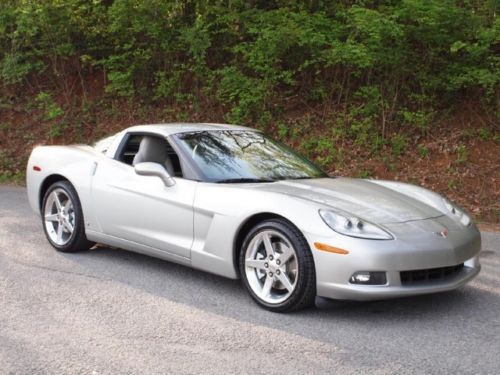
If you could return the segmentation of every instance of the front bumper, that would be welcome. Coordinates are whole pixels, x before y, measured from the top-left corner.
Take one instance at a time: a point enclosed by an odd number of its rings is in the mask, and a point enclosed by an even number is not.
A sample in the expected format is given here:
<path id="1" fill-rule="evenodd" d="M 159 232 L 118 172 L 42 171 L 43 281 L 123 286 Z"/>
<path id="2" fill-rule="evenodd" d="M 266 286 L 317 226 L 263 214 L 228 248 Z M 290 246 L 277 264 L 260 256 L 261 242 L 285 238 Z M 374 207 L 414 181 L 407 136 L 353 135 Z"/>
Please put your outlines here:
<path id="1" fill-rule="evenodd" d="M 348 300 L 374 300 L 443 292 L 458 288 L 473 279 L 480 271 L 479 254 L 481 243 L 480 233 L 473 225 L 469 228 L 455 227 L 445 218 L 441 219 L 394 225 L 390 229 L 397 239 L 384 241 L 359 239 L 334 234 L 330 237 L 323 237 L 308 233 L 305 234 L 312 250 L 315 262 L 317 285 L 317 295 L 326 298 Z M 454 274 L 447 277 L 410 283 L 402 282 L 401 275 L 402 271 L 425 270 L 458 265 L 463 263 L 464 267 Z M 387 283 L 383 285 L 362 285 L 350 283 L 349 279 L 354 273 L 360 271 L 386 272 Z M 347 255 L 324 252 L 316 249 L 314 245 L 316 241 L 350 251 Z M 435 228 L 442 228 L 443 223 L 450 230 L 447 238 L 436 235 Z M 428 231 L 423 229 L 433 229 Z"/>

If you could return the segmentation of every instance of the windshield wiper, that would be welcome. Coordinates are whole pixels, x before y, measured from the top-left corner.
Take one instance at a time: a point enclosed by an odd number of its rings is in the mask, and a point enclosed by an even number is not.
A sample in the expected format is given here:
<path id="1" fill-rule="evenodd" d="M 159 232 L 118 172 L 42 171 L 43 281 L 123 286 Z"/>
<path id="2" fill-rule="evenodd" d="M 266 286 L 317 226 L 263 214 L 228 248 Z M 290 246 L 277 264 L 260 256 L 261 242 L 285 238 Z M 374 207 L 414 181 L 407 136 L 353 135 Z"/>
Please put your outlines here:
<path id="1" fill-rule="evenodd" d="M 252 178 L 230 178 L 228 179 L 223 179 L 215 181 L 215 183 L 265 183 L 273 182 L 275 181 L 270 179 Z"/>

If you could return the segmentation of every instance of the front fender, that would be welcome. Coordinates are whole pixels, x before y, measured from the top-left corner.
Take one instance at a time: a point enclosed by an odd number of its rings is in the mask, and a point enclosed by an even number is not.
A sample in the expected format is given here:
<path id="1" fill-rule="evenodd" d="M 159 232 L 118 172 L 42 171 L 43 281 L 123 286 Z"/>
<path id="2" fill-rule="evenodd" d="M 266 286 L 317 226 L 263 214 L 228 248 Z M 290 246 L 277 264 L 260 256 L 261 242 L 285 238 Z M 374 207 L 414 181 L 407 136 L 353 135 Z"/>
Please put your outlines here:
<path id="1" fill-rule="evenodd" d="M 332 235 L 333 231 L 323 222 L 318 213 L 322 205 L 273 192 L 269 192 L 258 189 L 252 189 L 251 185 L 243 187 L 204 183 L 200 183 L 197 188 L 194 204 L 194 240 L 191 254 L 193 267 L 205 270 L 231 278 L 238 278 L 238 273 L 235 266 L 233 250 L 235 241 L 239 232 L 248 219 L 256 215 L 264 213 L 280 216 L 291 222 L 304 233 L 314 233 L 320 236 Z"/>

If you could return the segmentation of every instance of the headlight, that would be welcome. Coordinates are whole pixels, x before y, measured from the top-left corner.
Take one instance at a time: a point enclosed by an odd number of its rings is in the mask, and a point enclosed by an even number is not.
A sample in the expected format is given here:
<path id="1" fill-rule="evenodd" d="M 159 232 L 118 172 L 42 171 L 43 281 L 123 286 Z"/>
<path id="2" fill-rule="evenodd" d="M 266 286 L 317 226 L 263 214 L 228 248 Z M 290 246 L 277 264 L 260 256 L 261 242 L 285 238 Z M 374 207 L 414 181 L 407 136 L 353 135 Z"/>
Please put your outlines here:
<path id="1" fill-rule="evenodd" d="M 457 219 L 459 220 L 461 224 L 465 226 L 469 226 L 471 224 L 471 220 L 469 216 L 461 209 L 451 202 L 445 198 L 443 198 L 444 205 L 449 212 Z"/>
<path id="2" fill-rule="evenodd" d="M 371 223 L 362 220 L 356 217 L 349 217 L 349 216 L 328 210 L 319 210 L 319 213 L 324 222 L 332 229 L 336 232 L 347 236 L 359 238 L 382 240 L 389 240 L 393 239 L 392 235 L 387 232 L 383 229 Z"/>

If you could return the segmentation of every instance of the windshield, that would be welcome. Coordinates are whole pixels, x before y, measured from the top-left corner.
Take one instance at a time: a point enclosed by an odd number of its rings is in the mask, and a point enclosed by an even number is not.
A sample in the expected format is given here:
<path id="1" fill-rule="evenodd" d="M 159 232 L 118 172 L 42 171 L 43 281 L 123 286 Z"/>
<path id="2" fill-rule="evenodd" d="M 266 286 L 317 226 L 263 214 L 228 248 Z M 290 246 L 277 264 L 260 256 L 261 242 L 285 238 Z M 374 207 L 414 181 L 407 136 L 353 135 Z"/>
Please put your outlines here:
<path id="1" fill-rule="evenodd" d="M 225 130 L 221 131 L 206 131 L 176 134 L 176 140 L 184 150 L 191 158 L 193 162 L 208 181 L 217 182 L 268 182 L 286 179 L 296 179 L 326 177 L 327 175 L 318 167 L 306 159 L 298 155 L 286 146 L 265 136 L 259 132 L 249 131 L 236 131 Z"/>

